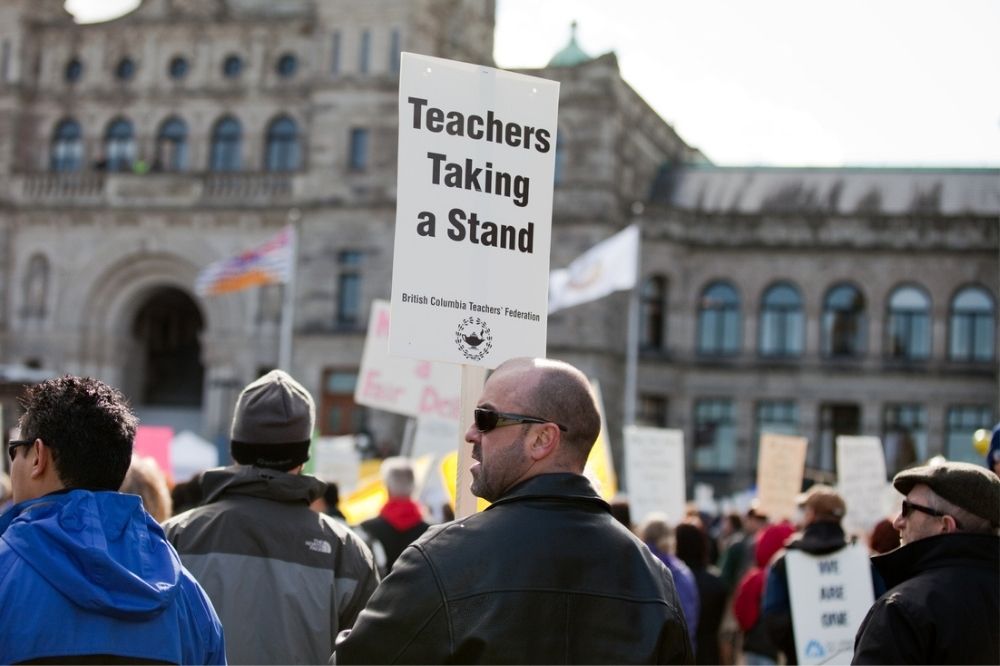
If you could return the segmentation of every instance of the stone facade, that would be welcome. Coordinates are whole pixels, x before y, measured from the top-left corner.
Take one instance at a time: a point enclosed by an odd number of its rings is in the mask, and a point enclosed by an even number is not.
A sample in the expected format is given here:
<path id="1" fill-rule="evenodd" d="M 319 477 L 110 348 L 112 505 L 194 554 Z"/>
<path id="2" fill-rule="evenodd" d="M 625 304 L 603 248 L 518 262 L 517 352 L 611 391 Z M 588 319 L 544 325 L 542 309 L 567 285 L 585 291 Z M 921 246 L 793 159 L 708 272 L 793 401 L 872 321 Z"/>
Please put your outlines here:
<path id="1" fill-rule="evenodd" d="M 201 267 L 260 243 L 294 220 L 300 231 L 292 371 L 317 396 L 320 430 L 329 434 L 364 429 L 382 451 L 397 448 L 405 430 L 402 418 L 354 406 L 351 398 L 371 300 L 390 293 L 396 174 L 398 52 L 403 50 L 492 65 L 494 3 L 475 0 L 284 0 L 147 0 L 133 13 L 103 24 L 76 26 L 57 0 L 6 0 L 0 11 L 0 363 L 99 376 L 127 391 L 148 423 L 168 422 L 223 442 L 238 389 L 278 361 L 280 287 L 198 298 L 192 286 Z M 945 452 L 952 406 L 974 406 L 984 427 L 997 415 L 996 335 L 998 172 L 838 171 L 724 169 L 710 166 L 622 80 L 613 53 L 577 64 L 526 71 L 561 83 L 552 267 L 564 266 L 587 248 L 634 221 L 643 225 L 642 276 L 662 278 L 659 307 L 643 296 L 643 331 L 657 313 L 660 336 L 643 344 L 637 386 L 640 422 L 684 429 L 692 462 L 688 481 L 711 481 L 721 493 L 751 482 L 760 401 L 795 404 L 793 429 L 817 442 L 828 436 L 829 405 L 855 405 L 858 433 L 885 434 L 886 409 L 897 404 L 922 406 L 925 453 Z M 619 294 L 551 316 L 549 355 L 572 361 L 601 382 L 619 465 L 629 296 Z M 928 359 L 901 362 L 884 354 L 886 306 L 893 288 L 913 283 L 925 291 L 931 304 L 931 351 Z M 842 279 L 857 285 L 865 297 L 867 338 L 860 358 L 830 358 L 821 351 L 824 294 Z M 802 353 L 777 359 L 759 354 L 758 325 L 763 291 L 779 279 L 795 285 L 802 298 Z M 948 360 L 950 304 L 958 290 L 971 284 L 986 290 L 992 305 L 990 357 L 973 363 Z M 704 288 L 715 279 L 737 286 L 740 310 L 739 350 L 718 355 L 699 352 L 699 309 Z M 166 128 L 176 119 L 184 129 L 181 154 Z M 727 420 L 706 424 L 706 398 Z M 270 140 L 281 126 L 294 128 L 293 140 Z M 831 470 L 820 452 L 813 461 L 818 476 Z M 227 121 L 239 132 L 235 144 L 222 138 Z"/>

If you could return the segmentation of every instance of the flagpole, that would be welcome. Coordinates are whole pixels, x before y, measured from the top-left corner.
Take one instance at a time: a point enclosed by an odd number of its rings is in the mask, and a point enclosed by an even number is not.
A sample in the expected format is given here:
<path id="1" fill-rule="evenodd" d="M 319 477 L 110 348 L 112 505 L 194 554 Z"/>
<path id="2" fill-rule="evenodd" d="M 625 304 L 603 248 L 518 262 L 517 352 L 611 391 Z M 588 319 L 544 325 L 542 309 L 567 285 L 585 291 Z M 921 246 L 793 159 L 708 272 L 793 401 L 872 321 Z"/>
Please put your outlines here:
<path id="1" fill-rule="evenodd" d="M 638 219 L 633 222 L 638 228 L 638 235 L 639 239 L 636 245 L 636 259 L 634 263 L 636 274 L 629 295 L 629 306 L 628 315 L 624 402 L 624 425 L 630 426 L 635 424 L 637 397 L 637 375 L 640 319 L 639 306 L 639 286 L 641 247 L 641 225 Z M 641 213 L 641 208 L 634 212 Z"/>
<path id="2" fill-rule="evenodd" d="M 291 264 L 287 280 L 283 286 L 283 300 L 279 347 L 279 368 L 291 373 L 292 350 L 296 283 L 298 252 L 298 232 L 297 223 L 301 216 L 300 212 L 296 207 L 289 211 L 287 218 L 291 231 Z"/>

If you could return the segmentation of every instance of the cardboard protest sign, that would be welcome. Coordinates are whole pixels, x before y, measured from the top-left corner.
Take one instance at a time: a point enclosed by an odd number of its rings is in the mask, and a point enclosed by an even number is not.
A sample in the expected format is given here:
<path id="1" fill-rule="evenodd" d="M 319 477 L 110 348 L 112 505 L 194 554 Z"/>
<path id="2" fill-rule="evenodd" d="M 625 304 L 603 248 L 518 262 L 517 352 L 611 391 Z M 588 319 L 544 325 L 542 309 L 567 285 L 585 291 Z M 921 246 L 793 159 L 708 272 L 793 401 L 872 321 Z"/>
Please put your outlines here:
<path id="1" fill-rule="evenodd" d="M 365 342 L 358 381 L 355 390 L 355 403 L 413 417 L 431 417 L 458 422 L 460 375 L 460 367 L 456 365 L 388 355 L 388 344 L 391 325 L 389 301 L 377 299 L 372 302 L 367 335 Z"/>
<path id="2" fill-rule="evenodd" d="M 807 440 L 801 437 L 768 433 L 762 433 L 759 450 L 757 479 L 759 510 L 776 522 L 794 516 L 797 506 L 796 500 L 801 490 L 807 447 Z"/>
<path id="3" fill-rule="evenodd" d="M 493 368 L 512 356 L 545 356 L 553 183 L 559 83 L 485 67 L 403 52 L 399 88 L 399 136 L 397 202 L 391 302 L 393 321 L 389 337 L 390 354 Z"/>
<path id="4" fill-rule="evenodd" d="M 352 435 L 334 437 L 320 437 L 315 439 L 312 444 L 312 452 L 313 462 L 312 473 L 324 481 L 337 483 L 339 491 L 345 494 L 351 492 L 358 483 L 360 471 L 360 455 L 356 446 L 356 438 Z"/>
<path id="5" fill-rule="evenodd" d="M 866 548 L 860 544 L 852 544 L 839 551 L 824 556 L 814 556 L 799 550 L 789 550 L 786 555 L 787 575 L 798 664 L 849 664 L 853 656 L 854 640 L 858 628 L 874 601 L 870 563 Z"/>
<path id="6" fill-rule="evenodd" d="M 679 430 L 629 426 L 625 428 L 625 449 L 626 475 L 630 512 L 634 523 L 640 523 L 653 513 L 665 513 L 672 523 L 676 523 L 684 516 L 686 496 L 683 432 Z"/>
<path id="7" fill-rule="evenodd" d="M 885 456 L 880 438 L 871 436 L 837 436 L 836 447 L 838 478 L 838 491 L 845 500 L 847 512 L 842 523 L 846 531 L 867 533 L 880 520 L 886 516 L 886 508 L 884 504 L 887 488 Z"/>

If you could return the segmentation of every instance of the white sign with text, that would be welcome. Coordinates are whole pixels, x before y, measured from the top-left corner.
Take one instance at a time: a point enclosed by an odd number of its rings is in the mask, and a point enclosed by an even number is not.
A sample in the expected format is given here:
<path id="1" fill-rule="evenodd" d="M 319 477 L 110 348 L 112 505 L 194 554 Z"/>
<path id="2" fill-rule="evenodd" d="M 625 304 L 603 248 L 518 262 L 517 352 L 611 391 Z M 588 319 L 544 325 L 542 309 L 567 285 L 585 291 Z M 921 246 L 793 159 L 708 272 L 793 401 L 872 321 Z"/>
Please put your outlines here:
<path id="1" fill-rule="evenodd" d="M 377 299 L 372 302 L 368 329 L 354 398 L 356 403 L 404 415 L 458 421 L 461 369 L 457 365 L 390 356 L 387 348 L 391 326 L 390 307 L 388 301 Z"/>
<path id="2" fill-rule="evenodd" d="M 627 491 L 631 518 L 634 523 L 640 524 L 652 513 L 665 513 L 672 525 L 684 518 L 686 501 L 684 436 L 682 430 L 629 426 L 624 429 Z"/>
<path id="3" fill-rule="evenodd" d="M 838 491 L 845 500 L 847 512 L 843 522 L 844 530 L 850 533 L 857 532 L 868 533 L 878 521 L 886 516 L 884 501 L 889 483 L 887 482 L 885 457 L 881 441 L 877 436 L 837 436 L 836 441 Z"/>
<path id="4" fill-rule="evenodd" d="M 786 557 L 788 583 L 797 656 L 799 664 L 849 664 L 852 659 L 856 632 L 874 601 L 870 561 L 865 546 L 855 543 L 828 555 L 814 556 L 799 550 L 788 550 Z"/>
<path id="5" fill-rule="evenodd" d="M 399 86 L 398 182 L 391 303 L 394 323 L 390 332 L 390 354 L 493 368 L 512 356 L 545 357 L 553 187 L 559 83 L 486 67 L 403 52 Z"/>

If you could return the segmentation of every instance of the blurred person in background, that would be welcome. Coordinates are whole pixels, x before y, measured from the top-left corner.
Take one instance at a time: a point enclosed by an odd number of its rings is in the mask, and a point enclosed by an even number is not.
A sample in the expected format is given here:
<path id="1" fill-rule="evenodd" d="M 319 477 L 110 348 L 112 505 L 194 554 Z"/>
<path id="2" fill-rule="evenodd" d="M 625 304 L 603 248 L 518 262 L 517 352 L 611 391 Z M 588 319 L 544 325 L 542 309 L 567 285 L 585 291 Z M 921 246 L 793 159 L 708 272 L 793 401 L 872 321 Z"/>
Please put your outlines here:
<path id="1" fill-rule="evenodd" d="M 381 509 L 378 516 L 362 522 L 356 530 L 371 548 L 380 571 L 383 577 L 388 574 L 392 566 L 403 550 L 424 533 L 430 525 L 424 519 L 421 507 L 412 498 L 415 487 L 415 478 L 412 463 L 405 457 L 391 457 L 384 460 L 380 468 L 380 473 L 388 494 L 388 499 Z"/>
<path id="2" fill-rule="evenodd" d="M 738 584 L 733 596 L 733 612 L 742 634 L 742 647 L 745 663 L 749 666 L 770 666 L 777 663 L 778 650 L 760 617 L 768 565 L 775 554 L 783 548 L 786 541 L 794 532 L 794 526 L 787 521 L 763 528 L 757 535 L 755 546 L 755 563 L 744 575 Z"/>
<path id="3" fill-rule="evenodd" d="M 869 534 L 868 543 L 871 554 L 884 554 L 900 546 L 900 535 L 889 519 L 883 519 L 876 523 Z"/>
<path id="4" fill-rule="evenodd" d="M 168 486 L 166 477 L 153 458 L 133 455 L 130 466 L 119 492 L 141 496 L 145 510 L 161 524 L 173 515 L 172 499 Z"/>
<path id="5" fill-rule="evenodd" d="M 651 551 L 672 573 L 687 625 L 692 646 L 697 654 L 697 632 L 701 605 L 696 581 L 693 573 L 687 565 L 674 554 L 675 549 L 674 532 L 665 515 L 653 514 L 639 527 L 639 536 Z"/>
<path id="6" fill-rule="evenodd" d="M 695 657 L 697 664 L 721 664 L 719 632 L 728 599 L 728 591 L 719 576 L 718 569 L 709 565 L 709 536 L 700 525 L 689 522 L 683 522 L 675 529 L 676 554 L 688 567 L 694 575 L 700 603 L 700 609 L 697 624 Z"/>

